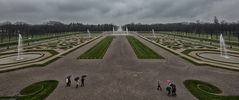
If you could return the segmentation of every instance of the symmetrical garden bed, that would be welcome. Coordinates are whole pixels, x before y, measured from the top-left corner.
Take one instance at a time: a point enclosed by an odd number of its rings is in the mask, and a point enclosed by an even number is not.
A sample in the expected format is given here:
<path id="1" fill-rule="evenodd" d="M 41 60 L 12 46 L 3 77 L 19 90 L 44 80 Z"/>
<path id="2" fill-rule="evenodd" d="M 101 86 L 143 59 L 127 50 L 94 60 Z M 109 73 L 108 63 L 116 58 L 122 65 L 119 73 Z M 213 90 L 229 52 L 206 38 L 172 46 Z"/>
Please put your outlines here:
<path id="1" fill-rule="evenodd" d="M 128 36 L 127 38 L 129 42 L 135 53 L 139 59 L 162 59 L 164 58 L 150 48 L 145 45 L 138 40 L 132 36 Z"/>
<path id="2" fill-rule="evenodd" d="M 70 52 L 95 40 L 99 38 L 100 36 L 95 37 L 95 36 L 90 37 L 82 35 L 73 35 L 71 36 L 55 39 L 46 43 L 44 42 L 37 45 L 35 45 L 24 47 L 24 50 L 22 54 L 23 58 L 22 60 L 16 60 L 17 58 L 17 54 L 16 50 L 9 50 L 5 52 L 1 52 L 0 55 L 0 72 L 4 72 L 19 69 L 29 67 L 33 67 L 44 66 L 50 63 L 64 55 Z M 32 59 L 27 59 L 30 57 Z"/>
<path id="3" fill-rule="evenodd" d="M 112 36 L 108 36 L 106 37 L 94 46 L 84 53 L 77 58 L 79 59 L 102 59 L 104 56 L 107 50 L 113 39 L 113 38 Z"/>
<path id="4" fill-rule="evenodd" d="M 217 87 L 206 82 L 201 81 L 197 80 L 188 80 L 184 81 L 184 84 L 187 89 L 197 98 L 200 100 L 239 100 L 239 96 L 229 96 L 221 95 L 222 91 L 218 88 Z"/>
<path id="5" fill-rule="evenodd" d="M 20 91 L 20 92 L 17 96 L 1 97 L 0 98 L 0 99 L 7 100 L 44 100 L 50 93 L 54 91 L 54 90 L 57 86 L 58 85 L 58 81 L 54 80 L 46 80 L 48 81 L 43 81 L 35 83 L 27 87 Z"/>

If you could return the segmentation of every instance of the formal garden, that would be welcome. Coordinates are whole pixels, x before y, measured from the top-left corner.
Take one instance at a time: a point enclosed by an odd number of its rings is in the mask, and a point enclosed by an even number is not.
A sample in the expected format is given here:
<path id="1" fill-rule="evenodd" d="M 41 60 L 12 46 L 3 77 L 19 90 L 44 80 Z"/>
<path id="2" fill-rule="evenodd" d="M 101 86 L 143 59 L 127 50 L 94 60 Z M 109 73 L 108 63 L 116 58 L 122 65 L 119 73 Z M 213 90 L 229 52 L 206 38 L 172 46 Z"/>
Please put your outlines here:
<path id="1" fill-rule="evenodd" d="M 221 40 L 219 37 L 219 40 L 211 39 L 205 40 L 207 39 L 201 38 L 192 38 L 189 36 L 184 35 L 186 36 L 181 35 L 173 34 L 173 32 L 157 32 L 155 37 L 150 33 L 139 33 L 138 35 L 142 38 L 155 44 L 175 54 L 179 55 L 184 58 L 197 65 L 208 65 L 222 68 L 234 70 L 238 70 L 239 68 L 238 64 L 239 58 L 238 42 L 234 42 L 233 43 L 229 42 L 221 43 L 223 38 L 222 34 L 221 36 Z M 225 43 L 229 43 L 226 46 Z M 224 45 L 226 47 L 221 47 Z M 232 46 L 234 48 L 229 48 Z"/>
<path id="2" fill-rule="evenodd" d="M 238 39 L 233 32 L 225 34 L 216 34 L 176 31 L 171 30 L 167 31 L 139 31 L 135 30 L 129 25 L 122 26 L 106 25 L 101 27 L 100 25 L 86 25 L 84 28 L 81 24 L 71 25 L 65 25 L 65 30 L 57 29 L 53 31 L 43 28 L 40 30 L 48 31 L 48 33 L 36 34 L 37 31 L 26 33 L 27 31 L 17 29 L 13 32 L 3 27 L 5 30 L 0 41 L 0 72 L 3 83 L 0 88 L 2 94 L 0 94 L 0 100 L 37 100 L 54 99 L 58 100 L 69 99 L 95 99 L 110 98 L 113 100 L 116 98 L 122 100 L 125 96 L 129 98 L 138 98 L 142 96 L 144 99 L 153 98 L 162 99 L 174 97 L 182 100 L 187 99 L 212 100 L 237 100 L 239 97 L 236 90 L 238 85 L 239 55 Z M 173 89 L 172 83 L 177 86 L 177 95 L 171 91 L 167 96 L 166 89 L 169 85 Z M 82 86 L 78 89 L 79 84 L 79 79 L 84 80 L 82 76 L 86 77 L 86 87 Z M 65 86 L 69 81 L 64 82 L 67 77 L 72 77 L 72 86 Z M 30 26 L 27 28 L 34 28 L 39 26 Z M 118 94 L 123 96 L 111 96 Z M 88 28 L 95 31 L 90 32 Z M 73 28 L 68 30 L 69 26 Z M 105 31 L 102 31 L 104 26 Z M 8 32 L 13 35 L 7 34 Z M 45 27 L 50 27 L 43 25 Z"/>
<path id="3" fill-rule="evenodd" d="M 31 67 L 44 66 L 53 61 L 78 48 L 91 42 L 92 41 L 101 37 L 102 36 L 98 33 L 92 34 L 89 38 L 89 35 L 84 33 L 68 33 L 68 35 L 58 36 L 50 38 L 46 40 L 45 38 L 41 39 L 37 39 L 37 43 L 26 43 L 29 41 L 20 40 L 22 41 L 22 45 L 16 44 L 14 49 L 4 49 L 0 54 L 0 63 L 1 67 L 0 68 L 1 72 L 24 68 L 27 67 Z M 20 60 L 16 60 L 19 58 L 24 58 Z M 23 49 L 20 52 L 19 49 Z"/>

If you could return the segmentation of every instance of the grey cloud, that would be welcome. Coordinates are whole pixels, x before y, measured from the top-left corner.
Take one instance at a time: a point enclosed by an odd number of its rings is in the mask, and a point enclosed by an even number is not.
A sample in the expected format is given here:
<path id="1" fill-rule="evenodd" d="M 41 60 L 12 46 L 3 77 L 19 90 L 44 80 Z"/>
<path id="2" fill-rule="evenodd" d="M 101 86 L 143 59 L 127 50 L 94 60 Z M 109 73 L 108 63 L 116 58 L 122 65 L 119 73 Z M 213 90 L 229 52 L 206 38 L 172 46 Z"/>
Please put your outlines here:
<path id="1" fill-rule="evenodd" d="M 41 23 L 48 20 L 58 20 L 67 23 L 77 21 L 96 24 L 99 23 L 108 23 L 123 24 L 133 22 L 133 21 L 147 23 L 164 22 L 193 21 L 199 19 L 203 21 L 208 21 L 214 17 L 212 16 L 217 16 L 226 20 L 233 21 L 237 21 L 239 17 L 238 7 L 239 1 L 237 0 L 146 0 L 84 0 L 0 0 L 0 22 L 8 20 L 13 21 L 26 21 L 32 23 Z"/>
<path id="2" fill-rule="evenodd" d="M 1 8 L 0 10 L 1 14 L 10 13 L 29 13 L 38 11 L 41 9 L 38 9 L 38 7 L 30 3 L 20 2 L 19 1 L 15 2 L 8 3 L 7 1 L 0 1 L 0 8 Z"/>
<path id="3" fill-rule="evenodd" d="M 146 14 L 142 14 L 143 19 L 145 17 L 194 17 L 206 12 L 210 9 L 210 5 L 212 5 L 212 4 L 220 1 L 222 0 L 178 0 L 178 2 L 175 0 L 167 0 L 167 1 L 160 3 L 161 2 L 149 4 L 148 5 L 147 9 L 148 8 L 151 10 Z M 153 7 L 150 7 L 151 6 Z"/>

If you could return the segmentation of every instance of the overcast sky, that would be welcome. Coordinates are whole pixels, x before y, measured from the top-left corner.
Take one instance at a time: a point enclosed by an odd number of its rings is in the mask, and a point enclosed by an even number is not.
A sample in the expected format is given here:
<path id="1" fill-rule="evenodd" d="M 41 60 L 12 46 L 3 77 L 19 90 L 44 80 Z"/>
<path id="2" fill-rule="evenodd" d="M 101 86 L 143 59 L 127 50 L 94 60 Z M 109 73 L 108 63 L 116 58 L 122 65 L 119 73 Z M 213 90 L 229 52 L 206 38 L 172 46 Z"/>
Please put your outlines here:
<path id="1" fill-rule="evenodd" d="M 9 21 L 15 22 L 18 21 L 22 21 L 27 22 L 33 24 L 37 24 L 45 22 L 51 20 L 57 21 L 61 21 L 65 23 L 74 22 L 80 22 L 92 24 L 111 23 L 120 25 L 133 22 L 138 23 L 162 23 L 190 21 L 194 21 L 198 20 L 205 21 L 212 21 L 213 16 L 217 16 L 221 20 L 223 19 L 227 21 L 239 21 L 239 0 L 0 0 L 0 22 Z"/>

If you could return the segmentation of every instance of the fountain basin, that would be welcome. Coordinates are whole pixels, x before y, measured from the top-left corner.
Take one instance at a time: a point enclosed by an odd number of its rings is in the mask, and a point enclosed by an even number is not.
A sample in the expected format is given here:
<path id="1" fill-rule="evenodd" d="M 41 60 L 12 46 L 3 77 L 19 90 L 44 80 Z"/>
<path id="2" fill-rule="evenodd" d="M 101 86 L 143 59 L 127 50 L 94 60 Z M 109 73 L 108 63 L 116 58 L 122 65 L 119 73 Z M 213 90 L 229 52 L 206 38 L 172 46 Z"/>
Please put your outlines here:
<path id="1" fill-rule="evenodd" d="M 189 50 L 182 52 L 187 55 L 187 59 L 198 64 L 203 65 L 211 65 L 215 67 L 219 67 L 228 69 L 239 70 L 239 52 L 233 51 L 229 51 L 228 50 L 227 55 L 229 58 L 228 58 L 221 56 L 221 54 L 220 50 L 216 50 L 214 49 L 215 50 L 205 49 L 187 49 Z"/>
<path id="2" fill-rule="evenodd" d="M 239 64 L 239 61 L 238 63 L 239 59 L 239 55 L 232 53 L 228 53 L 228 58 L 223 56 L 221 56 L 220 52 L 215 52 L 217 51 L 211 52 L 213 51 L 209 52 L 200 52 L 196 53 L 197 56 L 201 58 L 205 58 L 203 59 L 207 60 L 220 62 L 227 63 Z"/>
<path id="3" fill-rule="evenodd" d="M 28 50 L 23 52 L 20 55 L 20 57 L 18 57 L 18 52 L 8 52 L 0 53 L 0 72 L 3 71 L 11 70 L 34 66 L 42 66 L 55 58 L 54 56 L 58 54 L 59 53 L 53 50 Z M 16 60 L 19 58 L 23 58 L 24 59 Z"/>
<path id="4" fill-rule="evenodd" d="M 4 65 L 16 63 L 20 63 L 33 60 L 43 57 L 45 55 L 42 53 L 23 53 L 25 54 L 21 54 L 21 58 L 23 59 L 18 59 L 17 60 L 18 56 L 17 54 L 13 54 L 5 56 L 0 58 L 0 65 Z"/>

